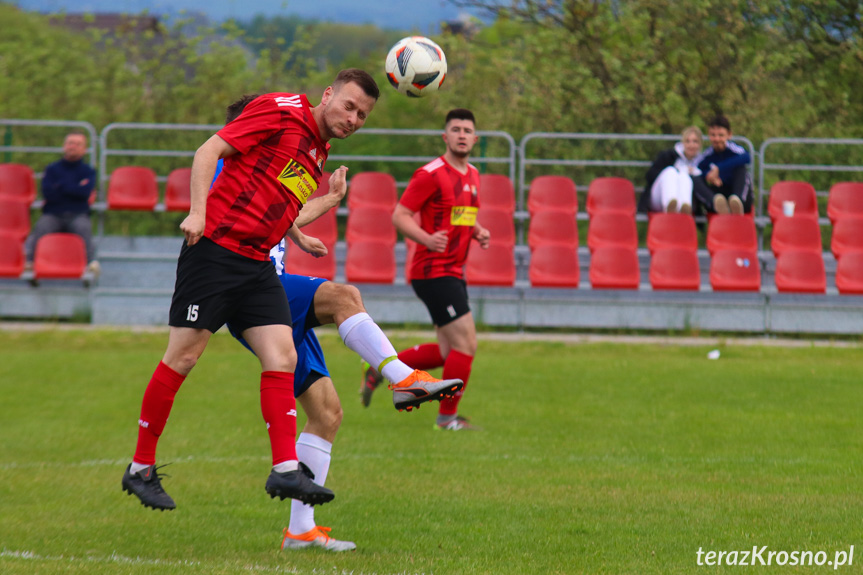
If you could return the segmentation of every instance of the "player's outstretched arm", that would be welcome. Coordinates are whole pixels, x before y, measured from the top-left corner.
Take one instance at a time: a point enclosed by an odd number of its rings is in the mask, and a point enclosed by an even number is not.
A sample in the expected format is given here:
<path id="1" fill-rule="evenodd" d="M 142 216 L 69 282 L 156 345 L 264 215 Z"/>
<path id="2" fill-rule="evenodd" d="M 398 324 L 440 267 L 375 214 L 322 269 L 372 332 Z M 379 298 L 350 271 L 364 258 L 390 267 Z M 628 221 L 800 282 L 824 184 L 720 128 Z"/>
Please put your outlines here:
<path id="1" fill-rule="evenodd" d="M 300 231 L 295 222 L 287 233 L 286 237 L 288 237 L 302 250 L 316 257 L 322 257 L 327 255 L 328 251 L 327 247 L 320 239 L 306 235 Z"/>
<path id="2" fill-rule="evenodd" d="M 346 174 L 349 168 L 341 166 L 331 174 L 329 181 L 329 191 L 326 195 L 317 197 L 308 201 L 300 211 L 294 223 L 299 227 L 304 227 L 318 218 L 328 211 L 339 206 L 347 191 Z"/>

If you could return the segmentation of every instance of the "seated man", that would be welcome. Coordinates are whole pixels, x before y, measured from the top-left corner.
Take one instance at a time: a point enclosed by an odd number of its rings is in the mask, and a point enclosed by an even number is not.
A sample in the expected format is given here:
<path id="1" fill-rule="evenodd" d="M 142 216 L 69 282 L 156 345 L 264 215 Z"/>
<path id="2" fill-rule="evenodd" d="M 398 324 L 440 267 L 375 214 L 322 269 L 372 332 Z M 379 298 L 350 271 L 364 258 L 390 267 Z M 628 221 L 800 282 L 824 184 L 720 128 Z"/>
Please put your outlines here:
<path id="1" fill-rule="evenodd" d="M 84 132 L 73 130 L 66 135 L 63 145 L 63 157 L 46 168 L 41 184 L 44 202 L 42 215 L 35 224 L 25 243 L 25 269 L 32 269 L 36 246 L 40 238 L 50 233 L 65 232 L 77 234 L 84 239 L 87 251 L 88 269 L 94 276 L 98 276 L 100 268 L 95 258 L 95 250 L 92 240 L 89 199 L 96 181 L 96 174 L 94 169 L 82 160 L 87 151 L 87 137 Z"/>
<path id="2" fill-rule="evenodd" d="M 703 154 L 698 165 L 701 175 L 693 177 L 693 194 L 709 212 L 721 214 L 741 214 L 750 212 L 752 208 L 753 194 L 752 185 L 747 166 L 751 160 L 745 148 L 731 141 L 732 134 L 729 120 L 724 116 L 718 115 L 708 125 L 708 136 L 711 146 Z"/>

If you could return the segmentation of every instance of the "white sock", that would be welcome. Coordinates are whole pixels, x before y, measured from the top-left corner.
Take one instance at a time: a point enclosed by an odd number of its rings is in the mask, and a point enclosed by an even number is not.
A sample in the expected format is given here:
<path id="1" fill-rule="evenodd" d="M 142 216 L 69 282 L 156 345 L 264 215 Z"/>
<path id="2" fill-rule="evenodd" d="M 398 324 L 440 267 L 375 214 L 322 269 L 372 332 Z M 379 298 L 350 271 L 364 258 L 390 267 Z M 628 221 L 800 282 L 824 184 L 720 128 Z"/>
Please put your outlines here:
<path id="1" fill-rule="evenodd" d="M 288 460 L 275 465 L 273 468 L 277 473 L 282 473 L 297 470 L 298 468 L 298 461 L 294 460 Z"/>
<path id="2" fill-rule="evenodd" d="M 414 370 L 399 360 L 394 347 L 380 328 L 367 313 L 360 313 L 347 318 L 339 327 L 339 333 L 347 347 L 356 353 L 377 370 L 382 363 L 389 360 L 383 368 L 381 374 L 392 383 L 397 383 L 408 377 Z"/>
<path id="3" fill-rule="evenodd" d="M 303 432 L 298 437 L 296 447 L 298 458 L 309 467 L 315 476 L 314 482 L 323 486 L 326 480 L 331 459 L 332 444 L 320 437 L 312 434 Z M 289 530 L 293 535 L 299 535 L 307 532 L 315 527 L 314 508 L 297 500 L 292 500 Z"/>
<path id="4" fill-rule="evenodd" d="M 149 467 L 149 465 L 147 464 L 143 464 L 132 461 L 130 469 L 130 474 L 135 474 Z"/>

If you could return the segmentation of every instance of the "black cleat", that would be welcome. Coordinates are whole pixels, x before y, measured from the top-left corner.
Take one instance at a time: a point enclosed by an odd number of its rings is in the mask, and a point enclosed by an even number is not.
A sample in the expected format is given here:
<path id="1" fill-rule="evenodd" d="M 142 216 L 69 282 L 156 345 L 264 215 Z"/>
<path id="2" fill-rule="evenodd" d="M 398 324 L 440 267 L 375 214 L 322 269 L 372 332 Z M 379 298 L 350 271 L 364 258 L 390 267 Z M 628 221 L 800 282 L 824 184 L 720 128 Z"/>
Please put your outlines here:
<path id="1" fill-rule="evenodd" d="M 272 470 L 267 480 L 265 489 L 271 498 L 279 497 L 281 501 L 287 498 L 296 499 L 305 504 L 312 506 L 329 502 L 334 498 L 334 493 L 330 490 L 313 482 L 314 475 L 305 464 L 299 463 L 300 469 L 282 473 Z"/>
<path id="2" fill-rule="evenodd" d="M 155 465 L 152 465 L 141 471 L 135 474 L 130 473 L 131 463 L 127 468 L 122 479 L 122 489 L 130 495 L 135 494 L 144 506 L 160 510 L 170 510 L 175 509 L 176 505 L 172 498 L 166 493 L 162 487 L 159 474 Z"/>

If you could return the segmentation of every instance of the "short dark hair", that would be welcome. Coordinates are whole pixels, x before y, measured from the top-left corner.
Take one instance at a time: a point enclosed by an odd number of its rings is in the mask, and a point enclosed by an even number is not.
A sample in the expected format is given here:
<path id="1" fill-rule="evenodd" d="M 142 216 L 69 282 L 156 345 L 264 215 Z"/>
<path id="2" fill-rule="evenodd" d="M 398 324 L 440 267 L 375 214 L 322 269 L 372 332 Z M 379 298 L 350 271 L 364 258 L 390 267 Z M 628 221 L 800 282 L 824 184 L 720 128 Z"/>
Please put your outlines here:
<path id="1" fill-rule="evenodd" d="M 476 121 L 473 113 L 469 110 L 465 108 L 457 108 L 449 111 L 446 116 L 445 121 L 445 125 L 449 123 L 452 119 L 463 120 L 468 120 L 472 122 L 476 127 Z"/>
<path id="2" fill-rule="evenodd" d="M 378 101 L 380 94 L 378 86 L 372 76 L 365 71 L 355 68 L 348 68 L 340 71 L 331 85 L 336 89 L 345 84 L 353 82 L 359 86 L 364 91 L 366 95 Z"/>
<path id="3" fill-rule="evenodd" d="M 731 132 L 731 126 L 728 118 L 721 114 L 714 117 L 708 124 L 708 128 L 719 127 L 724 128 L 730 132 Z"/>
<path id="4" fill-rule="evenodd" d="M 243 111 L 246 106 L 260 95 L 256 94 L 246 94 L 236 101 L 230 104 L 226 109 L 226 124 L 229 123 L 238 117 Z"/>

